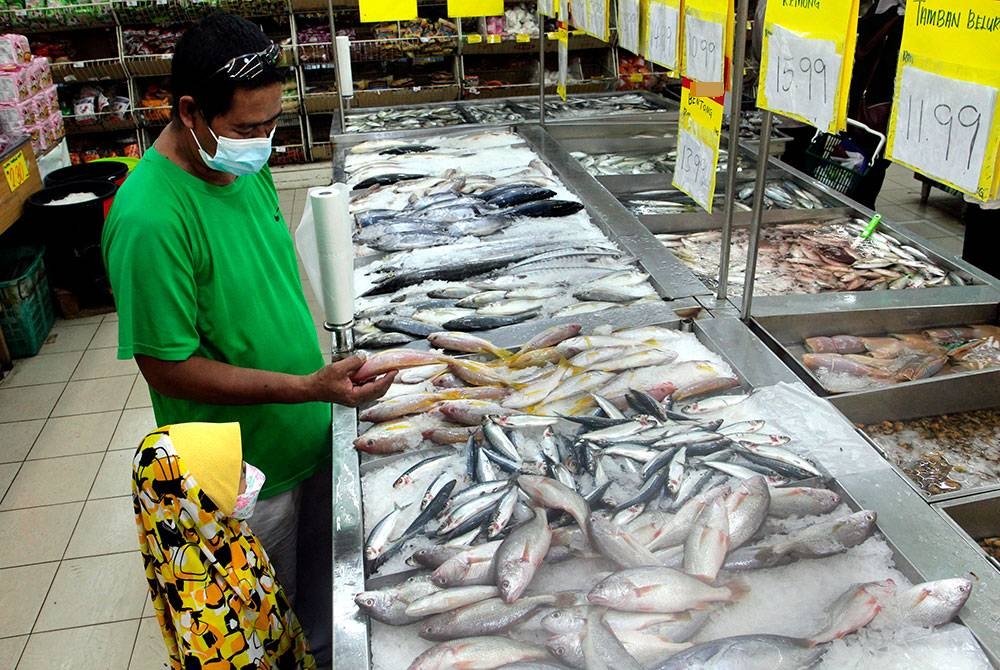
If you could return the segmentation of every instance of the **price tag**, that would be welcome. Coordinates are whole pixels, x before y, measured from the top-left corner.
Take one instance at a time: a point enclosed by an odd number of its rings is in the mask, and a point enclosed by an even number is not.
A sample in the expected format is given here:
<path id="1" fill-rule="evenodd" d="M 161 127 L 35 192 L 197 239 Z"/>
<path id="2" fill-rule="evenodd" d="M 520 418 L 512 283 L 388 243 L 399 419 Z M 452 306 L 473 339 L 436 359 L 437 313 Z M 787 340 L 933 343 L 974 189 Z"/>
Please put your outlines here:
<path id="1" fill-rule="evenodd" d="M 707 211 L 711 212 L 714 191 L 715 157 L 712 147 L 687 130 L 680 129 L 678 139 L 676 165 L 674 173 L 673 184 L 689 195 Z"/>
<path id="2" fill-rule="evenodd" d="M 524 33 L 517 33 L 515 36 L 515 41 L 518 43 L 531 43 L 531 35 Z"/>
<path id="3" fill-rule="evenodd" d="M 631 73 L 629 76 L 629 81 L 632 83 L 643 83 L 645 75 L 641 73 Z"/>
<path id="4" fill-rule="evenodd" d="M 997 89 L 979 84 L 957 80 L 904 65 L 899 83 L 898 109 L 894 109 L 895 131 L 889 151 L 893 160 L 902 162 L 929 176 L 947 181 L 969 192 L 976 192 L 979 188 L 987 152 L 987 147 L 997 103 Z"/>
<path id="5" fill-rule="evenodd" d="M 502 35 L 491 34 L 486 36 L 487 44 L 500 44 L 502 41 Z"/>
<path id="6" fill-rule="evenodd" d="M 467 44 L 477 44 L 482 43 L 483 39 L 481 34 L 476 33 L 472 33 L 467 35 Z"/>
<path id="7" fill-rule="evenodd" d="M 360 22 L 383 22 L 409 20 L 417 18 L 417 0 L 359 0 Z"/>
<path id="8" fill-rule="evenodd" d="M 580 0 L 573 4 L 573 12 L 572 21 L 575 26 L 581 29 L 586 33 L 606 42 L 610 40 L 610 0 Z"/>
<path id="9" fill-rule="evenodd" d="M 561 28 L 558 32 L 557 53 L 557 61 L 558 65 L 557 84 L 556 91 L 564 103 L 567 99 L 568 63 L 568 32 Z"/>
<path id="10" fill-rule="evenodd" d="M 504 14 L 504 7 L 503 0 L 447 0 L 447 15 L 450 17 L 466 17 L 495 16 Z"/>
<path id="11" fill-rule="evenodd" d="M 678 69 L 678 39 L 680 32 L 680 7 L 656 0 L 651 0 L 648 12 L 647 33 L 648 39 L 645 54 L 648 59 L 664 67 L 674 70 Z"/>
<path id="12" fill-rule="evenodd" d="M 834 41 L 804 38 L 779 26 L 769 26 L 769 38 L 767 42 L 767 70 L 764 74 L 767 109 L 802 119 L 822 130 L 835 129 L 836 107 L 839 97 L 839 89 L 842 61 Z"/>
<path id="13" fill-rule="evenodd" d="M 684 30 L 685 40 L 685 50 L 683 74 L 691 79 L 704 82 L 720 82 L 724 81 L 723 66 L 725 45 L 724 40 L 724 25 L 719 22 L 701 19 L 690 14 L 685 14 Z"/>
<path id="14" fill-rule="evenodd" d="M 7 159 L 3 164 L 4 175 L 8 186 L 11 192 L 15 191 L 29 179 L 29 167 L 23 151 L 18 151 L 15 155 Z"/>
<path id="15" fill-rule="evenodd" d="M 639 0 L 618 0 L 618 10 L 617 21 L 619 46 L 635 54 L 640 54 L 640 43 L 639 39 L 640 29 L 640 17 Z"/>
<path id="16" fill-rule="evenodd" d="M 559 7 L 559 0 L 539 0 L 538 5 L 538 11 L 544 15 L 550 17 L 554 17 L 557 15 Z"/>

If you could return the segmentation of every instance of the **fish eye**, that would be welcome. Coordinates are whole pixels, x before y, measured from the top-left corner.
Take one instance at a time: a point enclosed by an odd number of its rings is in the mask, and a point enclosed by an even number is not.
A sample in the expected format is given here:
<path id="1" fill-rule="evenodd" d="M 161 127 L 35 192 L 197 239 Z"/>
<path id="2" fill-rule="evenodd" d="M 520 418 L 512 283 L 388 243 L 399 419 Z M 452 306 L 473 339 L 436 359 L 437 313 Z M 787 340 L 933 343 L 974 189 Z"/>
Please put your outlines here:
<path id="1" fill-rule="evenodd" d="M 504 579 L 501 584 L 504 589 L 506 589 L 510 587 L 510 580 L 506 579 Z"/>
<path id="2" fill-rule="evenodd" d="M 369 607 L 374 605 L 375 603 L 375 599 L 370 597 L 363 600 L 364 604 Z"/>

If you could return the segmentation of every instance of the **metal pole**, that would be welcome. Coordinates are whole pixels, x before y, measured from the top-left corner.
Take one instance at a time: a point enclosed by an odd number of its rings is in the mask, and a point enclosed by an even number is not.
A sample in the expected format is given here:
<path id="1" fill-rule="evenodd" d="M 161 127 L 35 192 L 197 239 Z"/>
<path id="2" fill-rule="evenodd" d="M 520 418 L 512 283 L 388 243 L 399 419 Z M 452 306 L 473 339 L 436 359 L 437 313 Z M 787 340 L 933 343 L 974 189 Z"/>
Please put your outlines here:
<path id="1" fill-rule="evenodd" d="M 731 80 L 728 162 L 726 177 L 726 194 L 724 206 L 724 220 L 722 231 L 717 300 L 727 300 L 731 241 L 736 187 L 737 161 L 739 153 L 739 135 L 746 39 L 746 26 L 748 18 L 748 0 L 737 0 L 736 30 L 735 30 Z"/>
<path id="2" fill-rule="evenodd" d="M 772 123 L 772 112 L 763 109 L 761 131 L 759 143 L 751 226 L 747 251 L 747 258 L 741 314 L 741 319 L 747 321 L 750 317 L 753 294 L 759 242 L 760 228 L 763 210 L 763 204 L 767 162 Z"/>
<path id="3" fill-rule="evenodd" d="M 545 91 L 545 68 L 544 64 L 545 56 L 545 42 L 544 15 L 539 9 L 537 13 L 537 19 L 539 30 L 539 70 L 538 74 L 539 78 L 539 125 L 545 126 L 545 109 L 544 105 Z"/>
<path id="4" fill-rule="evenodd" d="M 337 107 L 338 111 L 340 135 L 346 133 L 346 124 L 345 111 L 346 99 L 343 95 L 338 77 L 338 60 L 336 44 L 336 31 L 332 0 L 328 0 L 328 13 L 331 35 L 331 49 L 333 60 L 334 78 L 337 84 L 337 89 L 338 95 L 337 99 L 339 103 Z"/>

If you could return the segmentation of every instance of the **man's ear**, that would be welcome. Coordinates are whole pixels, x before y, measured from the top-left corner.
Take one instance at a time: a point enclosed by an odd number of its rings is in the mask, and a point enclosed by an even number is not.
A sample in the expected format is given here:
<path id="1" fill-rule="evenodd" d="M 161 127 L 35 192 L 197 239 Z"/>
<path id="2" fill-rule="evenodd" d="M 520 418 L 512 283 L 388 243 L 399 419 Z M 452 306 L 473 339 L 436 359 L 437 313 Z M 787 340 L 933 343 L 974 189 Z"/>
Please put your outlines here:
<path id="1" fill-rule="evenodd" d="M 184 126 L 189 129 L 193 129 L 194 125 L 194 116 L 197 110 L 197 104 L 192 96 L 181 96 L 177 101 L 179 118 Z"/>

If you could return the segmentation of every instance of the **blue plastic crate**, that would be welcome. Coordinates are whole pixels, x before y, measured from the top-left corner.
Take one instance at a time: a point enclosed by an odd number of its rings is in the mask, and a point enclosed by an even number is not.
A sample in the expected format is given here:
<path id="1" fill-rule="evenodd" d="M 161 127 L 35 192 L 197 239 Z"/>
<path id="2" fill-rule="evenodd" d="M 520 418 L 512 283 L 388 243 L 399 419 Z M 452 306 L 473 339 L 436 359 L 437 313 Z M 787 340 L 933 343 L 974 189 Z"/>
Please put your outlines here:
<path id="1" fill-rule="evenodd" d="M 53 324 L 55 316 L 43 260 L 43 250 L 31 247 L 20 247 L 12 249 L 0 249 L 0 277 L 7 277 L 16 273 L 14 278 L 0 281 L 0 324 L 9 352 L 13 358 L 21 358 L 35 355 L 39 351 Z"/>

